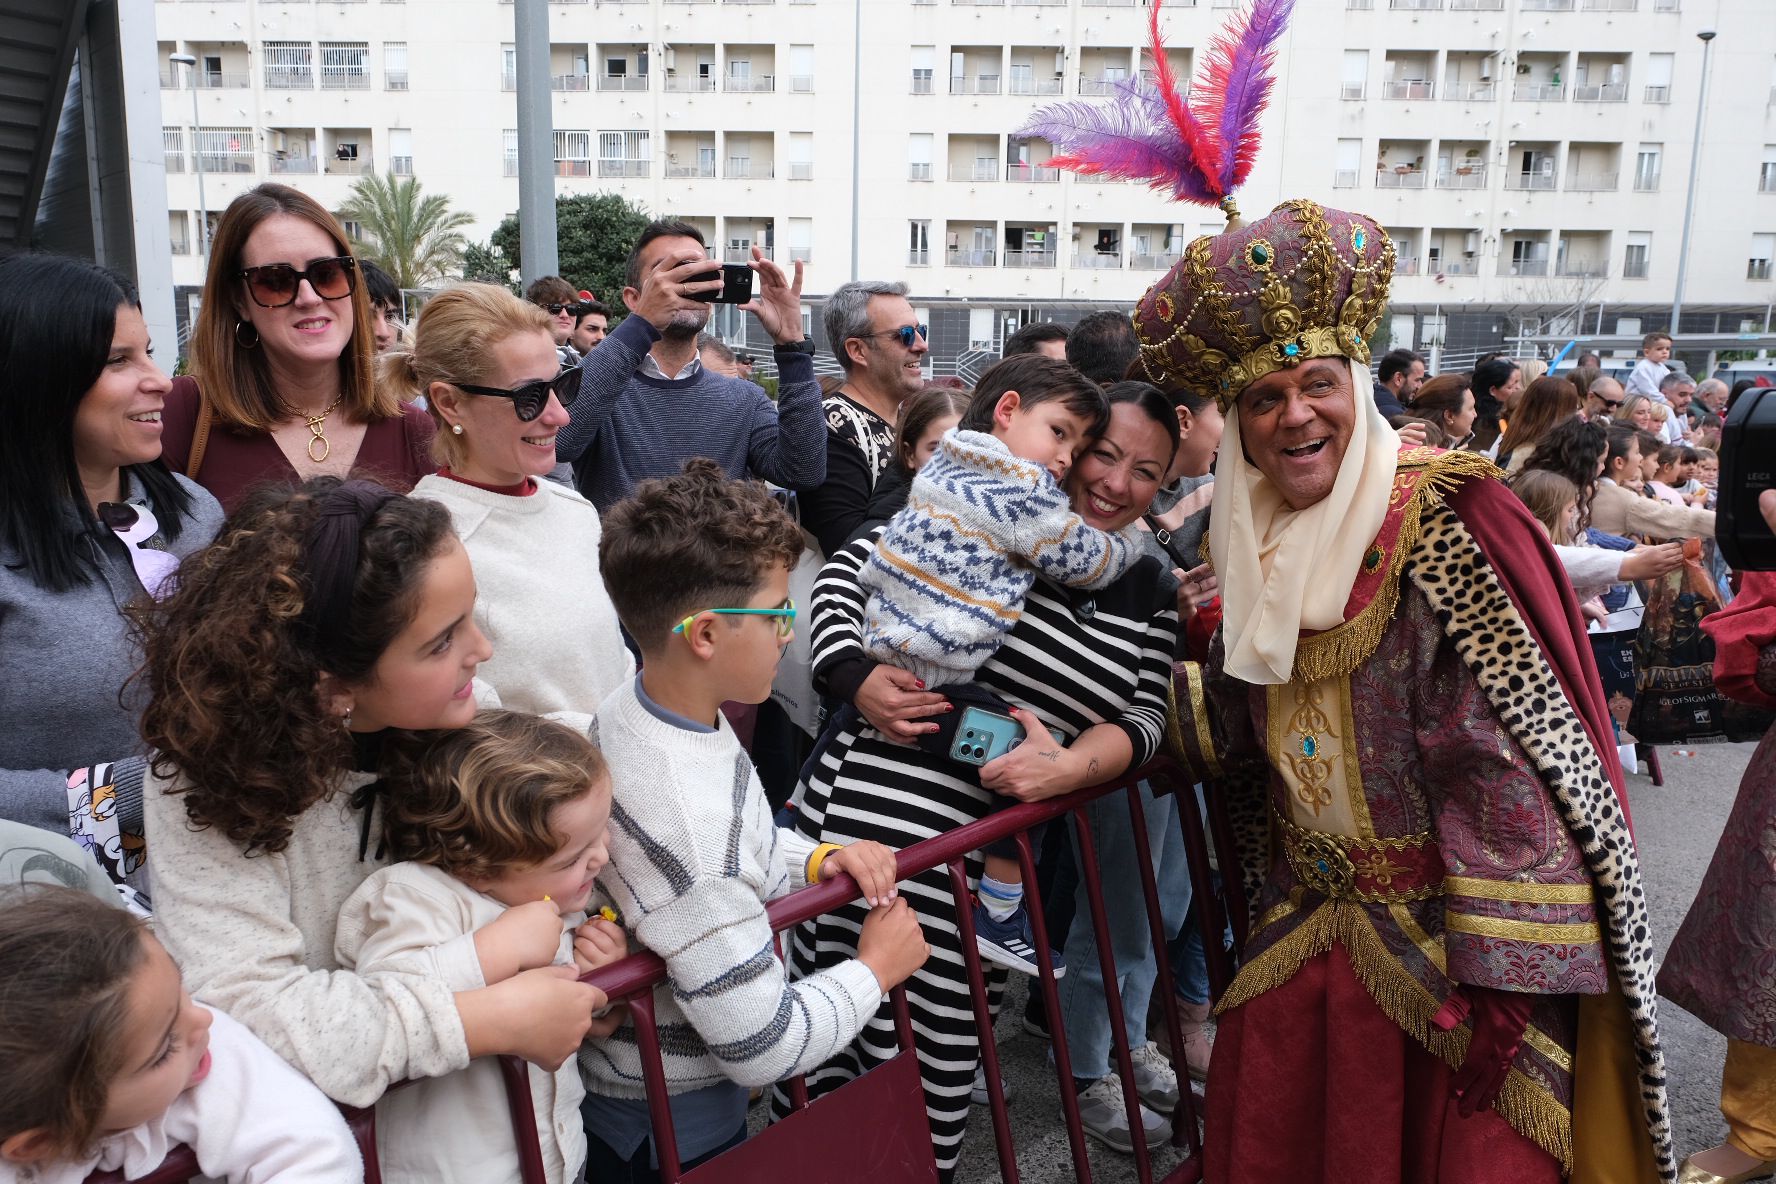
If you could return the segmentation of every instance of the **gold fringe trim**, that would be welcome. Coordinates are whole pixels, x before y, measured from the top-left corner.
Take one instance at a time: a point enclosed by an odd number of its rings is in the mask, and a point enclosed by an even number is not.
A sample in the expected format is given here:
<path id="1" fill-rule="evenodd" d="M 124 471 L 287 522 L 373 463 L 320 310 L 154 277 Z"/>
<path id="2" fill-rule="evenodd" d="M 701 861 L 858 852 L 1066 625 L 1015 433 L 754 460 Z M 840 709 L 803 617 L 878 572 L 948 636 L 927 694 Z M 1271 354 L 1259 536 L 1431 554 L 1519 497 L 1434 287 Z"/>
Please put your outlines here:
<path id="1" fill-rule="evenodd" d="M 1403 511 L 1399 533 L 1389 559 L 1389 567 L 1375 596 L 1354 618 L 1321 633 L 1298 640 L 1293 675 L 1294 682 L 1312 682 L 1349 675 L 1374 652 L 1398 604 L 1400 575 L 1420 535 L 1422 511 L 1433 502 L 1438 502 L 1469 479 L 1503 476 L 1493 463 L 1477 453 L 1443 452 L 1420 464 L 1415 458 L 1424 450 L 1410 450 L 1396 471 L 1423 473 Z"/>
<path id="2" fill-rule="evenodd" d="M 1463 1063 L 1470 1037 L 1465 1028 L 1443 1031 L 1430 1025 L 1441 1003 L 1417 980 L 1405 973 L 1381 940 L 1362 907 L 1345 901 L 1329 901 L 1304 920 L 1295 930 L 1243 967 L 1214 1010 L 1219 1016 L 1289 982 L 1308 959 L 1328 951 L 1335 942 L 1344 947 L 1359 981 L 1388 1018 L 1428 1051 L 1455 1069 Z M 1561 1163 L 1564 1174 L 1571 1175 L 1573 1158 L 1571 1112 L 1519 1069 L 1511 1068 L 1494 1107 L 1512 1127 Z"/>

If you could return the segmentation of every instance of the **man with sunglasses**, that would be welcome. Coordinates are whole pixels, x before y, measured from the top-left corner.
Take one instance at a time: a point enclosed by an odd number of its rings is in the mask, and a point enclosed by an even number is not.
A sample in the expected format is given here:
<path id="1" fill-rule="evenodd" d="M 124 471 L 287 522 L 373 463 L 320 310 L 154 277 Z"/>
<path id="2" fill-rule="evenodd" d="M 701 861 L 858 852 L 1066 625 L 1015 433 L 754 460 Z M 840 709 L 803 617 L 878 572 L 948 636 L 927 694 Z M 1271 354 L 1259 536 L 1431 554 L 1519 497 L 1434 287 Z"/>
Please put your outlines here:
<path id="1" fill-rule="evenodd" d="M 1585 410 L 1585 416 L 1588 421 L 1607 424 L 1623 404 L 1625 395 L 1622 385 L 1617 379 L 1607 376 L 1599 376 L 1591 382 L 1587 390 Z"/>
<path id="2" fill-rule="evenodd" d="M 579 299 L 577 291 L 560 276 L 546 276 L 533 281 L 525 291 L 525 300 L 541 308 L 552 317 L 552 333 L 563 368 L 579 364 L 580 354 L 569 343 L 575 324 L 575 307 Z"/>
<path id="3" fill-rule="evenodd" d="M 715 460 L 732 479 L 765 479 L 790 488 L 817 487 L 825 477 L 825 434 L 813 364 L 814 343 L 803 336 L 801 317 L 802 263 L 795 263 L 793 279 L 754 247 L 750 266 L 757 278 L 753 299 L 741 306 L 774 341 L 780 391 L 775 405 L 759 386 L 711 371 L 697 358 L 698 335 L 710 321 L 711 302 L 724 288 L 719 265 L 708 258 L 701 232 L 691 223 L 663 218 L 646 226 L 629 255 L 623 299 L 631 314 L 583 360 L 578 398 L 556 440 L 557 457 L 573 463 L 578 489 L 601 511 L 632 494 L 640 480 L 677 475 L 687 459 L 700 456 Z"/>

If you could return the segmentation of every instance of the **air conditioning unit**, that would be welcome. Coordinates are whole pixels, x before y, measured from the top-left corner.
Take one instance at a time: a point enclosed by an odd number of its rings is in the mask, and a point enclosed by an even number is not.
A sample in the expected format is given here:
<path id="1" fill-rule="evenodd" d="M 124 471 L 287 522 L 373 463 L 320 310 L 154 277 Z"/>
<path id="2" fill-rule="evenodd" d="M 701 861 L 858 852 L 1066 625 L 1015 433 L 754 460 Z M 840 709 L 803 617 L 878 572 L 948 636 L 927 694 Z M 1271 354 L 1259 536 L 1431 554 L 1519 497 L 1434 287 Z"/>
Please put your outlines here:
<path id="1" fill-rule="evenodd" d="M 1479 252 L 1481 237 L 1479 231 L 1471 230 L 1464 234 L 1463 249 L 1464 254 L 1471 256 Z"/>
<path id="2" fill-rule="evenodd" d="M 664 51 L 663 57 L 665 68 L 669 71 L 676 69 L 676 51 L 672 46 L 667 46 Z"/>
<path id="3" fill-rule="evenodd" d="M 1491 59 L 1483 59 L 1480 65 L 1479 74 L 1480 81 L 1491 81 L 1493 73 L 1493 68 Z"/>
<path id="4" fill-rule="evenodd" d="M 1066 56 L 1064 51 L 1057 51 L 1054 56 L 1054 72 L 1058 75 L 1063 74 L 1065 70 Z"/>

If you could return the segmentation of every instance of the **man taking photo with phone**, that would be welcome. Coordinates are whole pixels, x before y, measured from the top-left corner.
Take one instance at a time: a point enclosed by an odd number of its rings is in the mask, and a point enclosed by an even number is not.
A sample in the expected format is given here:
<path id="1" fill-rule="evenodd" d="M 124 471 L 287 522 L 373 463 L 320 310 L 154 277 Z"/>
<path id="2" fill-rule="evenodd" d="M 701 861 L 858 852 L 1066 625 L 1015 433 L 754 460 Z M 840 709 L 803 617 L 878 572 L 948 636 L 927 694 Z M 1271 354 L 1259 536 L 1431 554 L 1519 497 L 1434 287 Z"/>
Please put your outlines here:
<path id="1" fill-rule="evenodd" d="M 749 268 L 759 285 L 739 308 L 752 314 L 773 341 L 780 386 L 777 404 L 750 382 L 709 372 L 698 359 L 697 340 L 717 299 L 739 303 L 742 280 L 708 258 L 702 233 L 691 223 L 663 218 L 646 226 L 628 257 L 623 299 L 631 314 L 583 362 L 579 396 L 570 408 L 571 422 L 556 437 L 557 458 L 573 463 L 577 487 L 600 511 L 630 495 L 641 480 L 678 474 L 685 460 L 699 456 L 716 460 L 732 479 L 756 478 L 803 489 L 821 484 L 825 475 L 826 432 L 813 365 L 814 344 L 801 329 L 802 263 L 793 264 L 793 280 L 754 246 Z"/>

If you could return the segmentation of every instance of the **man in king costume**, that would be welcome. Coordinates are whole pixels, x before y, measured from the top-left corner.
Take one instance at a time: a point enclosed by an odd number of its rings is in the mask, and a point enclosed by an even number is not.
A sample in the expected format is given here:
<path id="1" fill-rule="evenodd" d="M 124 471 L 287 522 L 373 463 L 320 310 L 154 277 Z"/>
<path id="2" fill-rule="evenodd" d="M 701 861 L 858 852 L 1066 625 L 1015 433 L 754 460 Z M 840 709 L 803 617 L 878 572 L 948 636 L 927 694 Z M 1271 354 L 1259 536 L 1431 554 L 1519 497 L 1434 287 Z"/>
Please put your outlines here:
<path id="1" fill-rule="evenodd" d="M 1215 45 L 1186 105 L 1163 69 L 1096 112 L 1065 104 L 1030 125 L 1057 138 L 1064 168 L 1165 182 L 1180 198 L 1219 204 L 1231 218 L 1225 233 L 1196 240 L 1137 308 L 1141 372 L 1160 389 L 1216 397 L 1226 413 L 1208 539 L 1226 614 L 1206 664 L 1182 663 L 1176 682 L 1173 752 L 1200 780 L 1218 783 L 1233 814 L 1250 916 L 1243 966 L 1225 996 L 1207 1088 L 1205 1177 L 1214 1184 L 1290 1181 L 1441 1184 L 1649 1184 L 1674 1178 L 1646 903 L 1605 704 L 1572 589 L 1543 532 L 1482 457 L 1402 444 L 1369 397 L 1371 340 L 1386 306 L 1395 248 L 1374 220 L 1297 199 L 1244 226 L 1229 196 L 1254 156 L 1269 53 L 1287 18 L 1287 0 L 1258 0 Z M 1154 62 L 1166 60 L 1153 4 Z"/>

